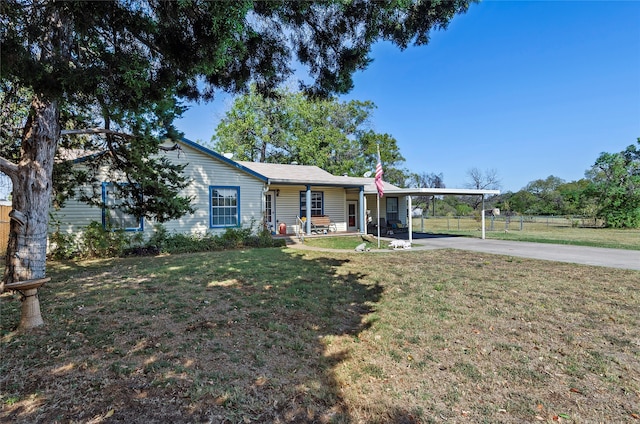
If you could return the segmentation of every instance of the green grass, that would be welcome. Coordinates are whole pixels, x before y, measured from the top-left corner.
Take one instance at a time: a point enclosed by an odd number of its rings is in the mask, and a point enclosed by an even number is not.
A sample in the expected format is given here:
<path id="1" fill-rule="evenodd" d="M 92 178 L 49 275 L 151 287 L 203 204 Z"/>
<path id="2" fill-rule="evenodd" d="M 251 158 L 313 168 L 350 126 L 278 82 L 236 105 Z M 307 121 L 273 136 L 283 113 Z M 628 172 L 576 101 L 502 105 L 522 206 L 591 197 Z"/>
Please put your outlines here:
<path id="1" fill-rule="evenodd" d="M 323 236 L 321 237 L 311 237 L 305 238 L 304 244 L 308 246 L 319 248 L 350 250 L 354 250 L 359 245 L 365 242 L 368 249 L 377 249 L 377 241 L 370 237 L 370 240 L 366 240 L 359 236 Z M 380 247 L 385 249 L 388 243 L 386 242 L 382 242 Z"/>
<path id="2" fill-rule="evenodd" d="M 505 233 L 505 222 L 495 222 L 493 231 L 490 231 L 490 220 L 486 220 L 486 238 L 491 239 L 535 242 L 544 243 L 577 245 L 625 249 L 632 250 L 640 250 L 640 229 L 578 228 L 560 224 L 557 222 L 548 224 L 544 221 L 540 222 L 524 222 L 521 231 L 519 221 L 514 218 Z M 418 219 L 413 222 L 414 231 L 422 231 L 437 234 L 448 234 L 479 237 L 481 232 L 481 226 L 479 222 L 471 218 L 466 219 L 448 218 L 432 218 L 422 220 Z"/>
<path id="3" fill-rule="evenodd" d="M 576 245 L 634 250 L 640 250 L 640 230 L 627 230 L 596 228 L 577 228 L 549 226 L 542 224 L 530 225 L 523 231 L 515 230 L 507 232 L 501 231 L 485 231 L 486 238 L 491 239 L 558 244 Z M 365 241 L 359 236 L 325 236 L 305 239 L 304 245 L 320 248 L 348 250 L 354 250 L 356 246 Z M 463 230 L 447 229 L 446 219 L 430 219 L 425 221 L 424 227 L 419 224 L 414 225 L 414 232 L 424 228 L 429 232 L 435 234 L 445 234 L 460 235 L 470 237 L 480 237 L 479 224 L 472 220 L 461 226 L 474 226 Z M 377 249 L 376 237 L 370 236 L 370 241 L 366 241 L 368 248 Z M 385 250 L 389 243 L 382 240 L 380 248 Z M 449 222 L 449 227 L 457 227 Z"/>
<path id="4" fill-rule="evenodd" d="M 0 298 L 0 386 L 0 422 L 230 422 L 329 422 L 333 423 L 460 422 L 557 422 L 557 416 L 568 422 L 634 422 L 640 411 L 640 272 L 533 260 L 451 250 L 417 251 L 395 254 L 361 255 L 354 252 L 326 252 L 283 249 L 250 249 L 155 257 L 48 263 L 52 281 L 39 291 L 46 327 L 26 334 L 13 332 L 20 316 L 18 296 L 3 294 Z"/>

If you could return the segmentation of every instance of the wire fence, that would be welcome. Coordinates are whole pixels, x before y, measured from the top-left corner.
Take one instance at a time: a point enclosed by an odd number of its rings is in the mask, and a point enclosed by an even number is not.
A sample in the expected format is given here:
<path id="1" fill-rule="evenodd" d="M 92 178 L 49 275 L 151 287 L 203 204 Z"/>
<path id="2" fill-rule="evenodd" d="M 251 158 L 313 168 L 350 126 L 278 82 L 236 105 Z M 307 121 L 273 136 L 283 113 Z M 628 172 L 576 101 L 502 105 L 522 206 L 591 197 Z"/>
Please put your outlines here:
<path id="1" fill-rule="evenodd" d="M 554 227 L 559 228 L 601 228 L 605 225 L 602 220 L 591 217 L 577 216 L 534 216 L 514 215 L 512 216 L 502 215 L 496 216 L 485 216 L 485 231 L 522 231 L 537 230 Z M 424 216 L 422 217 L 413 218 L 413 230 L 422 232 L 437 231 L 471 231 L 481 229 L 481 218 L 472 216 Z"/>

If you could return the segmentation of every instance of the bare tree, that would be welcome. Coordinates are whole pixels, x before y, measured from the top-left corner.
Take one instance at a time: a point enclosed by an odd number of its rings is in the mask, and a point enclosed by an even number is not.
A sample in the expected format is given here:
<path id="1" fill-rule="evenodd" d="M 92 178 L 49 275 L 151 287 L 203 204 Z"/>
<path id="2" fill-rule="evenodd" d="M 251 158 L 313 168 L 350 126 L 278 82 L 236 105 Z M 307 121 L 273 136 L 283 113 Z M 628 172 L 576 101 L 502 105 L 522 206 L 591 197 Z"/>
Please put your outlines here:
<path id="1" fill-rule="evenodd" d="M 437 174 L 435 173 L 428 173 L 424 172 L 419 174 L 415 173 L 411 175 L 409 185 L 410 187 L 429 188 L 445 188 L 444 178 L 442 173 Z M 433 213 L 435 216 L 435 196 L 420 196 L 416 197 L 416 204 L 428 209 L 430 200 L 432 199 Z"/>
<path id="2" fill-rule="evenodd" d="M 466 184 L 466 188 L 479 189 L 484 189 L 495 190 L 500 189 L 501 181 L 497 170 L 493 168 L 492 169 L 488 169 L 483 172 L 477 168 L 474 167 L 467 171 L 467 176 L 469 180 Z"/>
<path id="3" fill-rule="evenodd" d="M 500 189 L 501 181 L 497 170 L 493 168 L 484 170 L 484 172 L 479 169 L 474 167 L 467 171 L 468 182 L 464 185 L 468 188 L 480 190 L 496 190 Z M 463 199 L 467 203 L 475 210 L 482 202 L 482 197 L 478 196 L 469 196 Z"/>

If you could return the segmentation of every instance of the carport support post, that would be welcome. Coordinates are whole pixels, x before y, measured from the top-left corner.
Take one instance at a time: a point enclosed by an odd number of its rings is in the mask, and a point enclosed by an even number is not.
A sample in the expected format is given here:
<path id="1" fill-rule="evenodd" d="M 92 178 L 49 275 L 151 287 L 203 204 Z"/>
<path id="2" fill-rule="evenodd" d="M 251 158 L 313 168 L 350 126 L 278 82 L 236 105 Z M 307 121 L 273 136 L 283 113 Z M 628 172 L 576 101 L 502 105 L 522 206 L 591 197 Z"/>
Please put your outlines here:
<path id="1" fill-rule="evenodd" d="M 485 209 L 484 198 L 484 194 L 482 194 L 482 207 L 481 216 L 482 234 L 482 238 L 484 241 L 485 237 Z"/>
<path id="2" fill-rule="evenodd" d="M 367 223 L 365 221 L 365 216 L 364 193 L 364 186 L 361 186 L 359 190 L 359 211 L 360 233 L 362 234 L 366 234 Z"/>
<path id="3" fill-rule="evenodd" d="M 412 199 L 410 195 L 407 197 L 408 207 L 407 205 L 408 225 L 408 233 L 409 243 L 412 244 L 412 234 L 413 230 L 412 217 Z"/>

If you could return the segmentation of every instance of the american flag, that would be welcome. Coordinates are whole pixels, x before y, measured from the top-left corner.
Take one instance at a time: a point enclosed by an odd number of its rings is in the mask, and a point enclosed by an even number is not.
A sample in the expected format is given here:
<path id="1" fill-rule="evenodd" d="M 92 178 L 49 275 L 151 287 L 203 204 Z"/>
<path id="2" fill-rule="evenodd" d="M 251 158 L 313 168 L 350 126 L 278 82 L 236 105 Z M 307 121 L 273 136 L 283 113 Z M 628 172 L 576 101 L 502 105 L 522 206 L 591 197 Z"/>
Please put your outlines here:
<path id="1" fill-rule="evenodd" d="M 379 148 L 378 149 L 378 161 L 376 166 L 375 175 L 375 184 L 380 198 L 382 198 L 384 194 L 384 183 L 382 179 L 383 174 L 383 170 L 381 160 Z"/>

